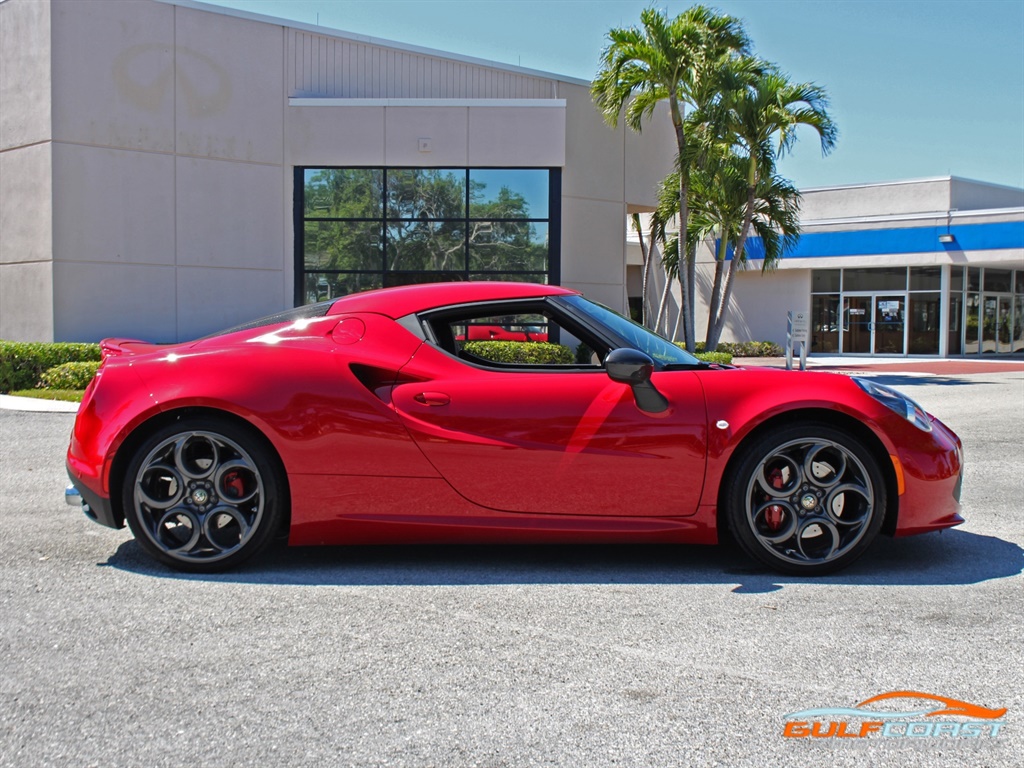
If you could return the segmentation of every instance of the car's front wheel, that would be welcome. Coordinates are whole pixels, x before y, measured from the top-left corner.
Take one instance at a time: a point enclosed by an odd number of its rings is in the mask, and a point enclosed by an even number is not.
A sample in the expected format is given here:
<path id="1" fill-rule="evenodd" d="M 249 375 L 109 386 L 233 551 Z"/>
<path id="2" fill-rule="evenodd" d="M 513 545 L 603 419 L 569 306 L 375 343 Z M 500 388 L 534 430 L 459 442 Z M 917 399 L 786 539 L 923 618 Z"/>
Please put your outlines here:
<path id="1" fill-rule="evenodd" d="M 724 511 L 729 527 L 742 550 L 776 570 L 793 575 L 820 575 L 847 567 L 867 549 L 880 530 L 886 510 L 886 487 L 876 458 L 857 438 L 828 425 L 802 422 L 763 434 L 742 447 L 724 495 Z"/>
<path id="2" fill-rule="evenodd" d="M 232 568 L 269 546 L 280 526 L 282 515 L 282 474 L 257 432 L 224 420 L 184 419 L 161 428 L 145 439 L 133 456 L 125 474 L 122 496 L 127 522 L 140 546 L 158 560 L 180 571 L 211 572 Z"/>

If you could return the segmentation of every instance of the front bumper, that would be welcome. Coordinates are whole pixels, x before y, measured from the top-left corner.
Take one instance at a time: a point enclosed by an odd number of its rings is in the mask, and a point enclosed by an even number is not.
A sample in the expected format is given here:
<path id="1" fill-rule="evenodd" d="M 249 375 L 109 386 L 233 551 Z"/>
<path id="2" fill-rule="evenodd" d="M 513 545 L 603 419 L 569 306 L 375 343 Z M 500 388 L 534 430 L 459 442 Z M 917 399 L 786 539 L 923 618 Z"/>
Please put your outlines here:
<path id="1" fill-rule="evenodd" d="M 914 450 L 900 451 L 900 460 L 906 472 L 906 491 L 900 498 L 898 524 L 895 533 L 897 537 L 914 535 L 947 528 L 962 524 L 960 497 L 963 483 L 963 458 L 962 445 L 957 435 L 938 419 L 932 419 L 932 432 L 918 435 L 919 443 Z"/>

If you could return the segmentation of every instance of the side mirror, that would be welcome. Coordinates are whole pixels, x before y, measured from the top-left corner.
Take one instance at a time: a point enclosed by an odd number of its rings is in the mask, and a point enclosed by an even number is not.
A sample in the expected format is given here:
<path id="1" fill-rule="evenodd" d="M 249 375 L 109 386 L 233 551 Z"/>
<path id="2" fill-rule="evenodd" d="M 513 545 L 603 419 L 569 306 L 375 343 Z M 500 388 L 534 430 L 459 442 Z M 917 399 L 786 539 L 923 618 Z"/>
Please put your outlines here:
<path id="1" fill-rule="evenodd" d="M 668 400 L 651 384 L 651 378 L 654 368 L 654 360 L 644 353 L 632 348 L 621 348 L 611 351 L 605 358 L 605 367 L 607 375 L 614 381 L 630 385 L 637 406 L 640 410 L 651 413 L 661 413 L 668 409 Z"/>

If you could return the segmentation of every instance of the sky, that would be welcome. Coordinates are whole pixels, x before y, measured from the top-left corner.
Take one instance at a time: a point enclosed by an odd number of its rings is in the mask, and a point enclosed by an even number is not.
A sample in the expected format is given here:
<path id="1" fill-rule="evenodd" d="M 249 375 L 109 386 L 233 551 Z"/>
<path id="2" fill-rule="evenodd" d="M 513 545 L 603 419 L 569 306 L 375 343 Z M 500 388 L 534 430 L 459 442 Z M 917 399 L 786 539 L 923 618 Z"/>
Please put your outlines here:
<path id="1" fill-rule="evenodd" d="M 776 64 L 796 82 L 814 82 L 827 90 L 840 137 L 831 155 L 823 157 L 815 134 L 806 128 L 790 155 L 782 160 L 779 171 L 803 188 L 951 175 L 1024 188 L 1024 0 L 723 0 L 706 4 L 742 19 L 758 55 Z M 594 78 L 610 28 L 638 25 L 641 10 L 652 5 L 675 16 L 694 3 L 623 0 L 204 0 L 217 5 L 587 80 Z"/>

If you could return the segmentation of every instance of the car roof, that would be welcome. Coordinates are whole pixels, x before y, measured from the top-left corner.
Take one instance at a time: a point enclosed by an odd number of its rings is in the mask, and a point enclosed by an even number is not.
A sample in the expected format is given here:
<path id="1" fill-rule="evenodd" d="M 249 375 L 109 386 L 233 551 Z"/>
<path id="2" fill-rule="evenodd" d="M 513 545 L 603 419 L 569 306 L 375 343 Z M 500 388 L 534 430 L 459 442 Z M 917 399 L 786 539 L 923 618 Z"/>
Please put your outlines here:
<path id="1" fill-rule="evenodd" d="M 374 312 L 396 319 L 411 314 L 439 307 L 464 303 L 575 294 L 579 292 L 567 288 L 533 283 L 499 282 L 451 282 L 412 285 L 373 290 L 341 297 L 332 306 L 329 315 L 353 312 Z"/>

